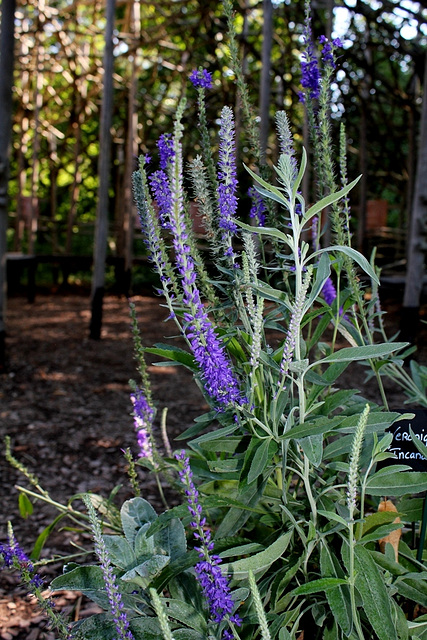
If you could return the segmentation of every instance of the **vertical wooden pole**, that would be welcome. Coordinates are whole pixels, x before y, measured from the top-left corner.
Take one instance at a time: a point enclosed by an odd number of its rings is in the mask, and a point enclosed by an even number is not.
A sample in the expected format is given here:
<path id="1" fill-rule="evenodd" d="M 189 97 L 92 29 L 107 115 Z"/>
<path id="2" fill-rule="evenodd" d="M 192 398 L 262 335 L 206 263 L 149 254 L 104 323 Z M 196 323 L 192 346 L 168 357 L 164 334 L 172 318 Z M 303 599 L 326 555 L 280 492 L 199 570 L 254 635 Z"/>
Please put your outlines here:
<path id="1" fill-rule="evenodd" d="M 262 64 L 260 88 L 260 155 L 265 164 L 266 158 L 265 159 L 268 143 L 268 136 L 270 129 L 270 125 L 269 110 L 271 94 L 271 54 L 273 34 L 273 9 L 272 0 L 263 0 L 263 30 L 262 53 Z"/>
<path id="2" fill-rule="evenodd" d="M 115 0 L 107 0 L 106 11 L 106 19 L 105 42 L 103 65 L 104 72 L 100 127 L 100 148 L 98 168 L 99 179 L 93 262 L 91 309 L 90 337 L 94 339 L 100 339 L 102 326 L 103 303 L 105 287 L 105 268 L 107 249 L 109 213 L 109 198 L 108 194 L 110 173 L 111 143 L 111 129 L 113 105 L 113 69 L 114 65 L 113 44 L 113 31 L 115 15 Z"/>
<path id="3" fill-rule="evenodd" d="M 401 320 L 401 329 L 405 339 L 414 342 L 416 337 L 420 302 L 425 273 L 425 262 L 427 235 L 427 105 L 427 53 L 425 63 L 423 97 L 417 165 L 414 196 L 412 206 L 412 212 L 407 251 L 407 266 L 406 279 Z"/>
<path id="4" fill-rule="evenodd" d="M 6 265 L 7 241 L 8 203 L 9 155 L 12 126 L 12 96 L 14 61 L 14 32 L 15 0 L 2 0 L 1 11 L 0 52 L 0 371 L 4 371 L 6 367 L 5 329 L 7 288 Z"/>

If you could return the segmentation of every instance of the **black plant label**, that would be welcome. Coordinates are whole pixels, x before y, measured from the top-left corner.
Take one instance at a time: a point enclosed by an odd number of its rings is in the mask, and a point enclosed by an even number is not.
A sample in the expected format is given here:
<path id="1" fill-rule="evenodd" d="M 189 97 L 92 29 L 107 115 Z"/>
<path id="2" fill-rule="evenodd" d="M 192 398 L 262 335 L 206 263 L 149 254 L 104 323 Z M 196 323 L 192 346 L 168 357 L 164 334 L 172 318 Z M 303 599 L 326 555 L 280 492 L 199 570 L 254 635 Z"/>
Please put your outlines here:
<path id="1" fill-rule="evenodd" d="M 401 413 L 413 413 L 415 417 L 408 419 L 403 419 L 396 422 L 387 430 L 393 434 L 393 440 L 388 450 L 394 454 L 396 458 L 387 460 L 387 464 L 391 463 L 410 466 L 415 471 L 427 471 L 427 459 L 416 447 L 411 436 L 410 429 L 414 432 L 416 438 L 420 440 L 423 445 L 427 447 L 427 409 L 407 409 Z"/>

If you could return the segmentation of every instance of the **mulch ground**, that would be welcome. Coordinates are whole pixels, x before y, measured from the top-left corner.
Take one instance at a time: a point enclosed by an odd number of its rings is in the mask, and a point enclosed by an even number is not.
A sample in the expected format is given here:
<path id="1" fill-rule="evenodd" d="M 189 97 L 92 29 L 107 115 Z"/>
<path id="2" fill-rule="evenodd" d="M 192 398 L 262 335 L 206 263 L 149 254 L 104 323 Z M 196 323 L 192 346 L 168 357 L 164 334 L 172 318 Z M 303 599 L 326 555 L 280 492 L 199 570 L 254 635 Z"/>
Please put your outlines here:
<path id="1" fill-rule="evenodd" d="M 36 475 L 44 489 L 48 490 L 53 499 L 62 503 L 76 493 L 91 491 L 107 497 L 114 486 L 122 484 L 118 497 L 123 500 L 132 495 L 126 474 L 126 462 L 121 451 L 129 447 L 136 454 L 128 380 L 136 376 L 127 299 L 110 296 L 105 298 L 102 340 L 96 341 L 88 339 L 90 304 L 88 295 L 38 295 L 33 305 L 20 296 L 9 300 L 7 314 L 7 347 L 10 361 L 8 371 L 0 376 L 0 438 L 10 435 L 14 455 Z M 173 449 L 180 445 L 173 438 L 192 425 L 195 417 L 206 408 L 190 373 L 183 368 L 153 366 L 151 358 L 149 369 L 159 417 L 164 407 L 168 407 L 167 426 Z M 1 572 L 0 577 L 0 639 L 5 640 L 54 640 L 55 634 L 47 629 L 44 619 L 16 576 Z M 0 541 L 6 541 L 8 520 L 12 521 L 16 537 L 26 552 L 30 552 L 37 537 L 58 513 L 40 500 L 34 503 L 34 513 L 25 520 L 19 515 L 17 483 L 28 487 L 28 482 L 0 456 Z M 136 296 L 135 301 L 144 344 L 149 345 L 167 340 L 177 332 L 174 323 L 164 321 L 168 314 L 156 297 Z M 73 543 L 82 540 L 77 532 L 61 530 L 53 533 L 42 552 L 42 558 L 73 553 Z M 76 593 L 65 592 L 58 597 L 58 607 L 75 619 L 92 614 L 96 607 Z M 155 482 L 147 473 L 140 471 L 142 496 L 159 506 L 159 498 Z M 343 384 L 364 387 L 364 371 L 352 368 Z M 61 564 L 43 566 L 41 571 L 47 583 L 61 571 Z M 390 324 L 398 322 L 399 306 L 394 301 L 391 306 Z M 394 406 L 402 405 L 404 397 L 396 388 L 393 398 Z M 368 398 L 376 399 L 371 384 L 363 390 Z"/>

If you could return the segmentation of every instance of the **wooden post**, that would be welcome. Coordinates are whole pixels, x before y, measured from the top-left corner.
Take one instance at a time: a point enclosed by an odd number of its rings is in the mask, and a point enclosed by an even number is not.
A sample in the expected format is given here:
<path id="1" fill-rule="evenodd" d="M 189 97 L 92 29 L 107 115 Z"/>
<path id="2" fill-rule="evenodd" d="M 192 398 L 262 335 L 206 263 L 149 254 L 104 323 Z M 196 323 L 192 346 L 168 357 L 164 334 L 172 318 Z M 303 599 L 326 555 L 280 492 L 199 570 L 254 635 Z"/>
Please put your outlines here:
<path id="1" fill-rule="evenodd" d="M 266 155 L 268 143 L 268 136 L 270 129 L 269 109 L 271 94 L 271 82 L 270 78 L 271 70 L 271 54 L 273 35 L 273 6 L 271 0 L 263 0 L 263 29 L 262 52 L 262 64 L 260 88 L 260 155 L 264 164 L 266 161 Z"/>
<path id="2" fill-rule="evenodd" d="M 113 47 L 113 31 L 115 15 L 115 0 L 107 0 L 106 13 L 105 45 L 103 63 L 104 73 L 100 128 L 100 148 L 98 168 L 99 179 L 93 262 L 91 309 L 90 337 L 94 339 L 100 339 L 101 335 L 103 304 L 105 285 L 105 268 L 107 248 L 109 215 L 109 199 L 108 195 L 110 172 L 111 144 L 111 129 L 113 105 L 113 68 L 114 64 Z"/>
<path id="3" fill-rule="evenodd" d="M 6 369 L 6 352 L 5 343 L 6 331 L 5 326 L 7 290 L 6 263 L 7 241 L 9 158 L 9 154 L 12 126 L 12 96 L 14 61 L 14 34 L 15 0 L 3 0 L 1 7 L 0 52 L 0 372 Z"/>
<path id="4" fill-rule="evenodd" d="M 415 186 L 407 251 L 407 266 L 406 279 L 401 320 L 401 329 L 403 338 L 411 342 L 415 341 L 418 325 L 419 308 L 425 271 L 425 260 L 427 237 L 427 182 L 426 178 L 427 172 L 427 54 L 424 72 L 424 83 L 418 155 Z"/>

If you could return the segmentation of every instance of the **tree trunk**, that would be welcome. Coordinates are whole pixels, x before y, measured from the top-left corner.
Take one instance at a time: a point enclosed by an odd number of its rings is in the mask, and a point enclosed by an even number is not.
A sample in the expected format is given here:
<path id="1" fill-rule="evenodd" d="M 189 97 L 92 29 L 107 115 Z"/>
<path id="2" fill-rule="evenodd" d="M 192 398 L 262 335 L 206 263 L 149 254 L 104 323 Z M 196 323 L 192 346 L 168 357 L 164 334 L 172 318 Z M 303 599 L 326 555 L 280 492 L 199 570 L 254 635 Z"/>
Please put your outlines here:
<path id="1" fill-rule="evenodd" d="M 100 339 L 101 335 L 103 304 L 105 285 L 105 268 L 107 248 L 109 213 L 109 198 L 108 194 L 109 186 L 111 150 L 111 128 L 113 104 L 113 68 L 114 64 L 113 47 L 113 30 L 115 14 L 115 0 L 107 0 L 106 17 L 105 45 L 103 63 L 104 73 L 100 128 L 100 148 L 98 169 L 99 177 L 97 209 L 93 258 L 92 291 L 91 305 L 92 311 L 90 326 L 90 337 L 94 339 Z"/>
<path id="2" fill-rule="evenodd" d="M 427 108 L 427 55 L 426 57 L 424 76 L 424 82 L 419 144 L 416 177 L 407 254 L 407 269 L 401 322 L 402 338 L 414 343 L 416 336 L 420 302 L 425 270 L 425 257 L 427 238 Z"/>
<path id="3" fill-rule="evenodd" d="M 12 127 L 12 95 L 14 60 L 14 30 L 15 0 L 2 0 L 1 9 L 0 54 L 0 371 L 4 371 L 6 367 L 5 328 L 7 289 L 6 266 L 7 239 L 8 205 L 9 152 Z"/>
<path id="4" fill-rule="evenodd" d="M 271 81 L 270 77 L 271 71 L 271 54 L 273 34 L 273 6 L 271 0 L 263 0 L 263 31 L 262 54 L 262 64 L 260 88 L 260 154 L 265 164 L 268 142 L 268 136 L 270 128 L 269 110 L 271 89 Z"/>

